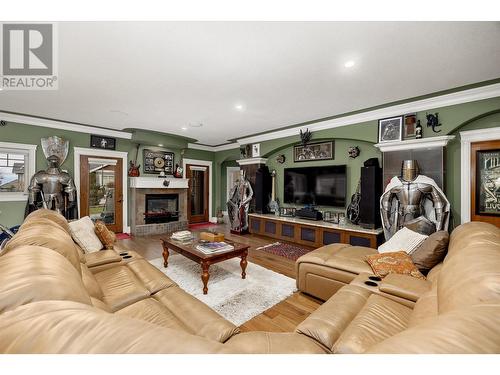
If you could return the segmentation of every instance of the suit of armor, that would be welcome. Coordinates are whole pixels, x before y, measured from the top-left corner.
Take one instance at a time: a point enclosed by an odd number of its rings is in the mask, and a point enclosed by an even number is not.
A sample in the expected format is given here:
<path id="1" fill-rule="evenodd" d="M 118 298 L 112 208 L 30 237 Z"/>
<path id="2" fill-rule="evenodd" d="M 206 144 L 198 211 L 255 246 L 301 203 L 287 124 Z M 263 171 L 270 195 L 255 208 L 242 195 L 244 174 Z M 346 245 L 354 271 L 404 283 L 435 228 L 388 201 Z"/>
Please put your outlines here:
<path id="1" fill-rule="evenodd" d="M 381 198 L 381 214 L 384 232 L 387 240 L 396 232 L 403 227 L 407 227 L 417 232 L 428 235 L 436 231 L 443 230 L 447 230 L 448 224 L 448 218 L 449 204 L 446 198 L 440 189 L 436 186 L 434 181 L 427 177 L 418 175 L 418 168 L 416 161 L 410 160 L 403 161 L 402 175 L 396 183 L 391 180 L 392 184 L 395 185 L 384 193 Z M 429 212 L 427 201 L 430 201 L 432 205 L 431 210 L 433 214 Z"/>
<path id="2" fill-rule="evenodd" d="M 59 158 L 53 155 L 48 158 L 49 166 L 47 170 L 37 172 L 32 178 L 28 187 L 29 195 L 29 204 L 35 206 L 39 200 L 37 194 L 41 194 L 41 201 L 43 208 L 54 210 L 64 215 L 67 209 L 76 204 L 76 188 L 72 178 L 69 174 L 60 170 L 59 165 Z M 66 204 L 63 193 L 67 193 L 67 204 Z"/>
<path id="3" fill-rule="evenodd" d="M 253 190 L 250 183 L 246 178 L 243 170 L 240 170 L 240 178 L 230 192 L 230 199 L 227 203 L 229 217 L 231 225 L 231 231 L 237 233 L 247 232 L 248 228 L 248 216 L 250 203 L 253 197 Z"/>

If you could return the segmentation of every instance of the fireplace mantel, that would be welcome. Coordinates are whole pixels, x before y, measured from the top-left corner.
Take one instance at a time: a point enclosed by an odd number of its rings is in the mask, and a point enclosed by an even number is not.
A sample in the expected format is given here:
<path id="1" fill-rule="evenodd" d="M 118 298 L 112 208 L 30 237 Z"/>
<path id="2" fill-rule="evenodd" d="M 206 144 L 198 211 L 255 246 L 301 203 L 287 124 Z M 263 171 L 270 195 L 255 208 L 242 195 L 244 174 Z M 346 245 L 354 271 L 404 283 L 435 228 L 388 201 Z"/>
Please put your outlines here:
<path id="1" fill-rule="evenodd" d="M 188 179 L 167 177 L 168 178 L 150 177 L 129 177 L 130 184 L 130 188 L 141 189 L 157 189 L 161 188 L 168 189 L 188 189 Z M 166 187 L 164 184 L 165 181 L 169 183 Z"/>

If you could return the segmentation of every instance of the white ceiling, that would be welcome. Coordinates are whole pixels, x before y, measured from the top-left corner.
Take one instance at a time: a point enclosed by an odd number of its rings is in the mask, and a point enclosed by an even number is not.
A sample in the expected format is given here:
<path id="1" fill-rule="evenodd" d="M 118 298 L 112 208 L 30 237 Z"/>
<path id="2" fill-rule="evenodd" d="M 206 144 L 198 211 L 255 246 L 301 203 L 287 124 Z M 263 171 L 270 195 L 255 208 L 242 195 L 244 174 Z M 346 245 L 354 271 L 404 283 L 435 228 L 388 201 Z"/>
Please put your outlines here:
<path id="1" fill-rule="evenodd" d="M 9 111 L 117 129 L 138 128 L 177 134 L 197 139 L 201 143 L 212 145 L 224 143 L 228 140 L 308 121 L 500 77 L 500 22 L 414 22 L 404 23 L 382 22 L 141 22 L 71 22 L 59 24 L 59 91 L 0 91 L 0 110 Z M 354 68 L 346 69 L 344 64 L 348 60 L 356 61 Z M 243 104 L 244 111 L 235 110 L 235 104 Z M 191 128 L 189 124 L 203 124 L 202 128 Z"/>

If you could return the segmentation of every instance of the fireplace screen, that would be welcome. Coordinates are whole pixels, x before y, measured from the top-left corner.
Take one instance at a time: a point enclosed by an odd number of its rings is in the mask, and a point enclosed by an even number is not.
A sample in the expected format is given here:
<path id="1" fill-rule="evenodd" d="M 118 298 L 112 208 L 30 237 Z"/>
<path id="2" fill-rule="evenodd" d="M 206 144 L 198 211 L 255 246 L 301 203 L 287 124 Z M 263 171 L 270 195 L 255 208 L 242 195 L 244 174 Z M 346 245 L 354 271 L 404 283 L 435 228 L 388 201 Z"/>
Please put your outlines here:
<path id="1" fill-rule="evenodd" d="M 145 224 L 165 223 L 179 220 L 179 202 L 177 194 L 147 194 L 145 201 Z"/>

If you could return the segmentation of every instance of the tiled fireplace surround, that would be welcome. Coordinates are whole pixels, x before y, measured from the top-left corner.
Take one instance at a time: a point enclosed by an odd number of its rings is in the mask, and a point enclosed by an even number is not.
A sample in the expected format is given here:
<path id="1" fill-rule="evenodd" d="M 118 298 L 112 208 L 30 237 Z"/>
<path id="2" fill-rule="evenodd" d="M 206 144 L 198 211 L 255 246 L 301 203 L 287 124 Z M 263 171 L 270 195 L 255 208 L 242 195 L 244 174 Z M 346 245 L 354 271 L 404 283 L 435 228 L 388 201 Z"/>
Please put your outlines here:
<path id="1" fill-rule="evenodd" d="M 187 212 L 187 188 L 136 188 L 132 187 L 130 196 L 131 202 L 131 234 L 137 236 L 144 236 L 156 234 L 162 234 L 175 231 L 187 229 L 188 225 Z M 179 198 L 179 221 L 166 223 L 154 224 L 145 224 L 144 216 L 145 210 L 145 198 L 146 194 L 178 194 Z"/>

